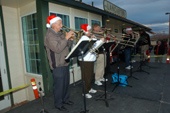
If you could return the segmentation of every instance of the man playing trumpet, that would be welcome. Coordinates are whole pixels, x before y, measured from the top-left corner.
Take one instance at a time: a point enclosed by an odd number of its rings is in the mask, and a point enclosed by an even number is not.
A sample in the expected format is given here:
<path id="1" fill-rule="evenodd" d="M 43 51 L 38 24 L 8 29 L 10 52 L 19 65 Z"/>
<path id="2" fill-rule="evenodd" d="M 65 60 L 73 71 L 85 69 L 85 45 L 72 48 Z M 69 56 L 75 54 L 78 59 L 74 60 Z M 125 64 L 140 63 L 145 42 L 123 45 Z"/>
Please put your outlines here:
<path id="1" fill-rule="evenodd" d="M 45 45 L 48 58 L 50 67 L 52 71 L 52 75 L 54 80 L 53 86 L 54 102 L 54 106 L 61 111 L 65 111 L 67 110 L 64 106 L 64 104 L 72 105 L 74 103 L 70 101 L 69 100 L 69 94 L 70 96 L 69 89 L 70 79 L 69 72 L 69 68 L 68 64 L 65 60 L 65 56 L 67 56 L 69 52 L 69 48 L 70 48 L 72 44 L 72 40 L 71 37 L 74 36 L 74 32 L 72 31 L 71 31 L 67 33 L 62 32 L 61 29 L 63 25 L 62 23 L 62 19 L 59 17 L 54 16 L 56 15 L 52 15 L 47 17 L 47 23 L 46 25 L 48 29 L 47 30 L 46 36 L 44 41 L 44 45 Z"/>

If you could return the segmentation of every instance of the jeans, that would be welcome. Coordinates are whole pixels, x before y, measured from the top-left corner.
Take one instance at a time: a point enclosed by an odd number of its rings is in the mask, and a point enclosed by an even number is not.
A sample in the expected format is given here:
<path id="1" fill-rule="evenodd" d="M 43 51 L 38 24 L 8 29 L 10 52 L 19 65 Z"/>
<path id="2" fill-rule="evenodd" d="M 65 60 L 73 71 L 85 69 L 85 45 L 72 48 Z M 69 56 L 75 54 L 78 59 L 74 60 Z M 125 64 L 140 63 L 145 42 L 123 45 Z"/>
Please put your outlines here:
<path id="1" fill-rule="evenodd" d="M 130 61 L 131 53 L 131 48 L 125 48 L 124 51 L 125 59 L 125 63 L 126 67 L 130 65 Z"/>

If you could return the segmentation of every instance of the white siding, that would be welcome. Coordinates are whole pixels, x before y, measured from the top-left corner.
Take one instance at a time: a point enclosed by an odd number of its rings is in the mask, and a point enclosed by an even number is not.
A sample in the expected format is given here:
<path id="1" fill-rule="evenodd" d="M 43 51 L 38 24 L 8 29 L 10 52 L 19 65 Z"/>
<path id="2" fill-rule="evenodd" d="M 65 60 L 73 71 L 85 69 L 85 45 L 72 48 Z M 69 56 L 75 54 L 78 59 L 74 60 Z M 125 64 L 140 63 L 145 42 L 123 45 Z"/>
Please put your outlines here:
<path id="1" fill-rule="evenodd" d="M 9 62 L 10 76 L 11 76 L 12 88 L 14 88 L 25 84 L 25 77 L 23 71 L 24 73 L 23 64 L 22 47 L 21 43 L 20 32 L 19 20 L 18 13 L 17 9 L 8 7 L 5 7 L 4 5 L 3 9 L 4 19 L 5 31 L 7 44 L 8 58 Z M 14 102 L 15 103 L 19 103 L 25 100 L 27 100 L 26 95 L 26 89 L 18 91 L 14 93 L 13 92 Z"/>

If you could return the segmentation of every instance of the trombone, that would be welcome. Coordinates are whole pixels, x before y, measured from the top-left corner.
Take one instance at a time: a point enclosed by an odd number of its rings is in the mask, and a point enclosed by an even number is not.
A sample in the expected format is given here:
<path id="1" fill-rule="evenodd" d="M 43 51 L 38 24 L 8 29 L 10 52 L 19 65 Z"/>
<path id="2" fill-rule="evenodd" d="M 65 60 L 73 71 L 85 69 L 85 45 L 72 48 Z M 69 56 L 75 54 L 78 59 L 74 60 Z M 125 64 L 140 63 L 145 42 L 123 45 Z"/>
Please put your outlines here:
<path id="1" fill-rule="evenodd" d="M 131 41 L 131 39 L 127 40 L 121 39 L 122 38 L 117 38 L 111 34 L 110 33 L 111 39 L 112 39 L 117 42 L 115 46 L 111 51 L 110 49 L 110 53 L 114 51 L 118 45 L 119 44 L 124 45 L 124 46 L 120 48 L 123 49 L 127 46 L 134 47 L 135 47 L 135 46 L 138 41 L 140 37 L 139 33 L 135 32 L 134 31 L 135 39 L 134 37 L 135 41 Z M 123 33 L 122 36 L 123 34 L 123 39 L 125 37 Z"/>

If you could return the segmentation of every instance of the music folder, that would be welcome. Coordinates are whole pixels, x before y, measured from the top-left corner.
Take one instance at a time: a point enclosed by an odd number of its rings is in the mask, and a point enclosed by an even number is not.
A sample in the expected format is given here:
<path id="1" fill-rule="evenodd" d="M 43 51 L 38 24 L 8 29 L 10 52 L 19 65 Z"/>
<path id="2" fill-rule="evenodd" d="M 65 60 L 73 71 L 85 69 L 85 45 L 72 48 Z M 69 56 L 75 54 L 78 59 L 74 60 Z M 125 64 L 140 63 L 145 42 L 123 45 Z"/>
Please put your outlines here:
<path id="1" fill-rule="evenodd" d="M 90 45 L 92 45 L 97 41 L 95 40 L 91 40 L 87 39 L 85 40 L 79 40 L 79 41 L 73 48 L 70 52 L 66 57 L 65 60 L 68 61 L 69 61 L 70 58 L 77 57 L 83 54 L 81 53 L 82 51 L 84 55 L 89 49 Z"/>

